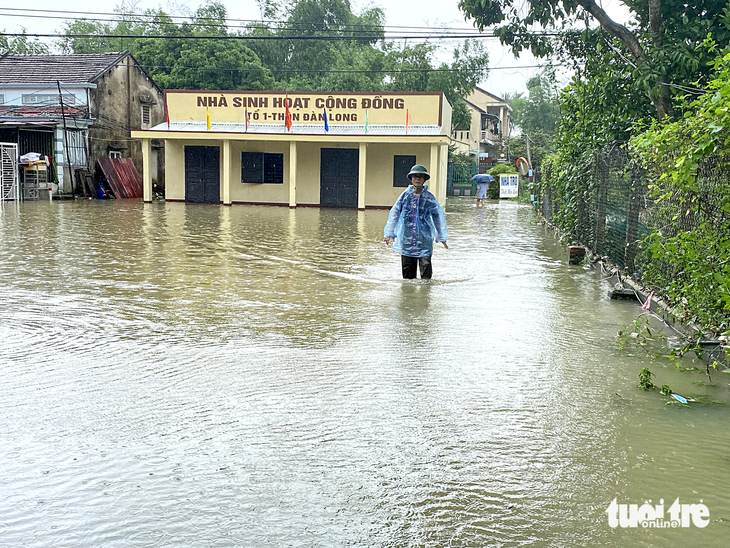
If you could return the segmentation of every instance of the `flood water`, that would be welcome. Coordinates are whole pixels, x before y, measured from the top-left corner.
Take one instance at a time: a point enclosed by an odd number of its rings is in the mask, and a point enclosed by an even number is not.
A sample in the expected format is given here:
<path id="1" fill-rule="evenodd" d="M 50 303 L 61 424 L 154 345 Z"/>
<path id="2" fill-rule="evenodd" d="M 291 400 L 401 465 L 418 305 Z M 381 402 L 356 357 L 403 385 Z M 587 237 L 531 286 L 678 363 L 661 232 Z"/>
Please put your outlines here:
<path id="1" fill-rule="evenodd" d="M 246 206 L 227 207 L 126 201 L 3 204 L 0 219 L 0 547 L 446 547 L 727 546 L 730 538 L 730 374 L 683 371 L 633 345 L 617 349 L 616 334 L 641 314 L 639 302 L 611 301 L 607 292 L 615 282 L 591 267 L 568 265 L 566 249 L 538 222 L 529 206 L 503 201 L 477 210 L 471 198 L 448 198 L 449 248 L 435 247 L 432 283 L 400 280 L 400 259 L 381 242 L 387 212 Z M 610 527 L 606 511 L 614 497 L 619 504 L 705 504 L 710 512 L 709 524 L 673 528 Z M 655 372 L 654 383 L 711 403 L 668 405 L 668 398 L 636 386 L 643 366 Z"/>

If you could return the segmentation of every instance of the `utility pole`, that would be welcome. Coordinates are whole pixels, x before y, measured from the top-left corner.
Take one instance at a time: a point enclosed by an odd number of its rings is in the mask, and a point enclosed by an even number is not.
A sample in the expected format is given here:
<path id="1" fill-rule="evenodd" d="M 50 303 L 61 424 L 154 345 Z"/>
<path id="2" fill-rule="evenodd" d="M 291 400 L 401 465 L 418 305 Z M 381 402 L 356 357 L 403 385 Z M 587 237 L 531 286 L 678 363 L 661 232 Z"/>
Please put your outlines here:
<path id="1" fill-rule="evenodd" d="M 71 167 L 70 153 L 69 149 L 67 127 L 66 123 L 65 112 L 60 83 L 57 79 L 57 85 L 59 94 L 59 98 L 61 109 L 63 125 L 64 139 L 64 147 L 66 152 L 66 156 L 68 172 L 71 178 L 71 190 L 73 194 L 74 185 L 73 174 Z"/>
<path id="2" fill-rule="evenodd" d="M 530 169 L 532 169 L 531 155 L 530 150 L 530 139 L 528 134 L 527 133 L 525 134 L 526 140 L 526 151 L 528 164 Z"/>

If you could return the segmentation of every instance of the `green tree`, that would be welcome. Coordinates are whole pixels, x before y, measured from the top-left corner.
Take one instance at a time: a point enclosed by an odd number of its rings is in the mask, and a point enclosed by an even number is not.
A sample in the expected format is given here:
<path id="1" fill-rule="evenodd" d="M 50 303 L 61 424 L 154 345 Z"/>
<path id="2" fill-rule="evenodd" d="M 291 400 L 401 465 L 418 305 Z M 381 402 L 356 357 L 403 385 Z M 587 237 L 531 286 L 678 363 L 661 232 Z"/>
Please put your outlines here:
<path id="1" fill-rule="evenodd" d="M 122 7 L 118 9 L 119 16 L 114 22 L 104 23 L 83 20 L 66 23 L 66 37 L 60 40 L 61 50 L 76 53 L 97 53 L 128 49 L 156 82 L 163 88 L 184 89 L 271 89 L 274 85 L 274 80 L 268 69 L 264 68 L 258 56 L 240 40 L 218 40 L 206 37 L 228 37 L 226 8 L 220 2 L 210 2 L 197 9 L 192 15 L 190 22 L 174 23 L 171 17 L 161 10 L 148 10 L 139 14 Z M 79 33 L 92 37 L 78 37 Z M 135 38 L 118 38 L 131 36 Z"/>
<path id="2" fill-rule="evenodd" d="M 399 46 L 384 40 L 384 11 L 379 8 L 367 8 L 358 15 L 352 12 L 349 0 L 300 0 L 296 2 L 269 0 L 258 0 L 262 19 L 282 13 L 286 19 L 276 22 L 261 20 L 233 33 L 227 28 L 225 7 L 218 0 L 207 3 L 191 14 L 190 21 L 177 24 L 162 10 L 135 11 L 134 7 L 120 6 L 113 22 L 77 21 L 66 23 L 66 36 L 58 43 L 65 52 L 83 53 L 129 50 L 161 87 L 188 89 L 267 89 L 329 91 L 388 91 L 397 92 L 442 91 L 453 108 L 452 126 L 464 129 L 469 128 L 470 116 L 463 100 L 486 75 L 489 57 L 480 42 L 468 41 L 454 51 L 452 62 L 437 64 L 434 59 L 438 48 L 433 42 Z"/>
<path id="3" fill-rule="evenodd" d="M 103 22 L 87 19 L 81 19 L 63 23 L 64 36 L 55 43 L 62 52 L 79 54 L 100 53 L 129 50 L 134 52 L 139 43 L 138 39 L 126 37 L 141 37 L 153 35 L 162 35 L 169 31 L 173 32 L 176 26 L 164 12 L 152 10 L 139 11 L 123 2 L 115 10 L 116 15 L 113 21 Z"/>
<path id="4" fill-rule="evenodd" d="M 433 65 L 433 59 L 438 46 L 428 42 L 397 49 L 392 44 L 386 46 L 387 56 L 386 65 L 391 68 L 390 82 L 385 85 L 388 91 L 442 91 L 453 108 L 452 121 L 452 129 L 469 129 L 471 122 L 471 115 L 463 99 L 473 91 L 478 83 L 487 75 L 488 55 L 480 42 L 468 40 L 461 47 L 454 50 L 452 64 L 443 63 L 436 69 Z"/>
<path id="5" fill-rule="evenodd" d="M 585 32 L 601 37 L 593 54 L 601 55 L 605 52 L 615 59 L 616 52 L 630 73 L 632 83 L 651 100 L 656 117 L 673 116 L 673 107 L 670 90 L 673 85 L 683 85 L 709 75 L 706 68 L 707 52 L 697 48 L 710 32 L 724 46 L 730 37 L 727 25 L 726 3 L 715 0 L 627 0 L 625 4 L 636 18 L 628 27 L 613 21 L 594 0 L 529 0 L 525 6 L 513 0 L 486 3 L 482 0 L 460 0 L 459 6 L 468 16 L 474 18 L 479 29 L 494 26 L 495 33 L 504 44 L 510 45 L 517 54 L 524 49 L 530 49 L 538 58 L 556 53 L 557 43 L 549 34 L 533 32 L 534 27 L 557 31 L 568 44 L 568 50 L 575 58 L 580 58 L 580 51 L 569 47 L 576 42 L 570 35 L 562 32 L 563 28 L 575 27 L 578 22 L 592 20 L 600 25 L 601 32 Z"/>
<path id="6" fill-rule="evenodd" d="M 262 22 L 268 19 L 269 20 L 274 19 L 278 16 L 280 5 L 274 0 L 256 0 L 256 2 L 259 7 L 261 14 L 261 18 Z"/>
<path id="7" fill-rule="evenodd" d="M 712 65 L 715 73 L 706 93 L 693 100 L 687 99 L 681 105 L 684 115 L 676 121 L 665 123 L 654 121 L 646 131 L 638 133 L 631 141 L 631 150 L 648 172 L 652 184 L 650 190 L 653 200 L 652 223 L 655 227 L 645 243 L 647 264 L 643 276 L 644 280 L 661 291 L 670 303 L 683 310 L 685 319 L 696 315 L 702 326 L 717 332 L 727 331 L 730 326 L 730 184 L 730 50 L 725 49 Z"/>
<path id="8" fill-rule="evenodd" d="M 286 89 L 348 91 L 442 91 L 453 108 L 452 127 L 467 129 L 472 119 L 462 98 L 471 93 L 479 81 L 486 76 L 489 56 L 479 41 L 467 41 L 453 52 L 453 62 L 436 65 L 434 60 L 439 46 L 430 42 L 399 46 L 392 42 L 384 41 L 384 12 L 378 8 L 371 8 L 358 15 L 352 14 L 348 0 L 301 0 L 287 12 L 287 20 L 273 28 L 263 24 L 251 25 L 246 34 L 253 39 L 246 43 L 256 52 L 278 81 L 278 87 Z M 329 37 L 333 40 L 302 40 L 294 36 Z M 254 40 L 262 36 L 267 40 Z"/>
<path id="9" fill-rule="evenodd" d="M 20 36 L 10 37 L 0 33 L 0 56 L 8 53 L 13 54 L 35 54 L 37 55 L 50 53 L 48 46 L 37 39 L 30 39 L 26 34 L 26 29 L 22 28 Z"/>
<path id="10" fill-rule="evenodd" d="M 516 126 L 526 133 L 530 134 L 538 130 L 548 134 L 556 134 L 560 108 L 560 99 L 558 87 L 556 81 L 554 69 L 547 67 L 538 75 L 528 80 L 527 85 L 528 95 L 518 94 L 506 98 L 512 109 L 512 118 Z"/>
<path id="11" fill-rule="evenodd" d="M 545 67 L 540 74 L 528 80 L 527 85 L 528 92 L 527 96 L 520 93 L 505 98 L 512 108 L 512 117 L 519 131 L 519 135 L 510 137 L 507 144 L 510 160 L 520 157 L 529 158 L 534 169 L 539 170 L 543 159 L 556 151 L 556 140 L 560 108 L 560 96 L 553 67 Z"/>
<path id="12" fill-rule="evenodd" d="M 489 57 L 481 42 L 474 40 L 466 40 L 461 47 L 457 48 L 453 51 L 453 61 L 450 66 L 445 63 L 440 66 L 445 72 L 433 73 L 429 79 L 428 90 L 433 91 L 442 91 L 453 108 L 452 119 L 452 128 L 458 130 L 469 130 L 471 125 L 471 114 L 463 98 L 471 94 L 482 79 L 487 78 Z"/>
<path id="13" fill-rule="evenodd" d="M 368 72 L 369 68 L 380 69 L 383 53 L 374 47 L 384 36 L 384 12 L 378 8 L 369 8 L 359 15 L 353 14 L 348 0 L 302 0 L 288 6 L 269 3 L 270 12 L 285 12 L 286 19 L 273 25 L 262 23 L 252 24 L 242 35 L 252 38 L 245 44 L 259 55 L 264 65 L 270 68 L 278 83 L 277 87 L 284 89 L 313 90 L 346 90 L 352 85 L 356 89 L 372 89 L 379 90 L 383 76 L 382 72 Z"/>
<path id="14" fill-rule="evenodd" d="M 168 75 L 160 75 L 160 84 L 166 88 L 175 89 L 197 89 L 230 90 L 240 89 L 255 90 L 264 90 L 273 88 L 274 81 L 269 71 L 261 65 L 260 60 L 249 48 L 237 43 L 227 43 L 210 40 L 185 42 L 179 53 L 179 58 Z"/>
<path id="15" fill-rule="evenodd" d="M 533 169 L 539 169 L 545 157 L 556 152 L 555 133 L 550 133 L 537 129 L 529 133 L 525 133 L 519 136 L 510 137 L 507 144 L 509 152 L 509 157 L 512 161 L 520 157 L 529 158 Z M 529 155 L 527 147 L 529 139 Z"/>

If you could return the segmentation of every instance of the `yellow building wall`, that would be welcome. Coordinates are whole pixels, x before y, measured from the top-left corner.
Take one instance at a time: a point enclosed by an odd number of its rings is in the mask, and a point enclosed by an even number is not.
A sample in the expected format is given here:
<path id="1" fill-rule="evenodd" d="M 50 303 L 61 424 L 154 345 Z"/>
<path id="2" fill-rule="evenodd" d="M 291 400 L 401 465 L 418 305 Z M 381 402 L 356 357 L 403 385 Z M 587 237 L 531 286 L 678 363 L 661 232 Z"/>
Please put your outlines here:
<path id="1" fill-rule="evenodd" d="M 289 204 L 289 142 L 249 141 L 231 141 L 231 179 L 230 198 L 233 203 Z M 402 144 L 395 146 L 391 143 L 368 143 L 366 147 L 367 163 L 365 193 L 365 207 L 390 207 L 406 187 L 393 187 L 394 155 L 411 155 L 416 157 L 416 163 L 424 165 L 430 172 L 432 144 Z M 358 143 L 310 143 L 298 142 L 297 147 L 297 185 L 296 200 L 298 205 L 318 205 L 320 201 L 321 148 L 358 148 Z M 165 145 L 166 185 L 166 199 L 185 201 L 185 146 L 222 146 L 222 142 L 212 141 L 185 141 L 167 140 Z M 283 184 L 241 183 L 241 153 L 245 152 L 282 153 L 284 166 Z M 437 173 L 430 173 L 432 178 L 428 182 L 429 188 L 442 203 L 445 195 L 447 151 L 445 146 L 432 148 L 440 150 Z M 224 175 L 221 171 L 220 177 L 222 189 Z"/>
<path id="2" fill-rule="evenodd" d="M 247 114 L 251 123 L 284 123 L 287 101 L 293 124 L 323 125 L 325 110 L 329 125 L 348 124 L 364 124 L 366 112 L 369 125 L 388 124 L 404 125 L 408 113 L 412 124 L 444 125 L 446 134 L 450 134 L 451 116 L 451 107 L 440 92 L 412 93 L 359 93 L 285 92 L 225 91 L 221 92 L 203 91 L 168 91 L 165 96 L 170 122 L 203 121 L 210 119 L 211 123 L 226 122 L 245 123 Z"/>
<path id="3" fill-rule="evenodd" d="M 390 207 L 407 187 L 393 187 L 393 179 L 394 155 L 416 155 L 416 164 L 422 164 L 428 168 L 430 161 L 430 144 L 408 144 L 395 147 L 391 144 L 381 144 L 369 143 L 367 147 L 367 157 L 368 165 L 366 175 L 367 180 L 365 202 L 367 207 Z"/>
<path id="4" fill-rule="evenodd" d="M 272 203 L 273 204 L 288 203 L 289 189 L 289 142 L 248 141 L 231 141 L 231 151 L 232 155 L 231 164 L 232 175 L 231 182 L 230 197 L 232 202 Z M 279 153 L 284 155 L 283 184 L 242 183 L 241 178 L 241 152 Z"/>
<path id="5" fill-rule="evenodd" d="M 297 189 L 296 198 L 298 204 L 313 205 L 320 203 L 320 182 L 321 148 L 335 148 L 334 143 L 325 145 L 321 143 L 311 143 L 297 142 L 297 149 L 298 168 L 297 179 Z M 344 148 L 357 148 L 357 145 L 352 145 Z"/>
<path id="6" fill-rule="evenodd" d="M 322 125 L 326 110 L 330 127 L 340 124 L 362 124 L 364 134 L 339 136 L 314 133 L 306 135 L 293 133 L 249 134 L 225 130 L 200 131 L 160 129 L 131 132 L 134 139 L 165 139 L 165 159 L 166 199 L 185 201 L 185 146 L 216 146 L 221 148 L 220 201 L 224 201 L 224 189 L 228 179 L 230 183 L 225 199 L 227 203 L 257 203 L 315 205 L 320 204 L 320 168 L 322 147 L 366 150 L 364 196 L 360 196 L 359 207 L 390 207 L 403 188 L 392 186 L 393 155 L 412 155 L 431 172 L 430 190 L 442 201 L 446 186 L 446 150 L 442 143 L 448 142 L 451 127 L 452 109 L 442 93 L 349 93 L 291 92 L 287 95 L 280 92 L 260 91 L 167 91 L 165 96 L 170 122 L 204 121 L 209 118 L 212 124 L 245 122 L 248 114 L 250 123 L 283 124 L 284 109 L 287 100 L 294 125 L 311 124 Z M 241 183 L 241 155 L 244 151 L 278 153 L 283 154 L 283 184 Z M 442 130 L 440 136 L 365 134 L 365 116 L 370 126 L 387 125 L 404 126 L 408 117 L 413 125 L 438 125 Z M 294 148 L 297 152 L 295 174 L 290 173 L 291 162 L 290 153 Z M 224 145 L 227 141 L 230 150 L 230 162 L 224 166 Z M 144 182 L 147 195 L 151 196 L 151 181 Z M 296 182 L 296 193 L 289 186 L 293 178 Z M 144 162 L 151 161 L 149 153 Z"/>
<path id="7" fill-rule="evenodd" d="M 193 140 L 189 141 L 165 140 L 165 198 L 168 200 L 185 200 L 185 146 L 216 146 L 220 147 L 222 143 L 214 141 L 199 141 Z M 221 163 L 221 184 L 222 182 L 222 161 Z M 240 169 L 240 160 L 239 162 L 239 171 Z"/>
<path id="8" fill-rule="evenodd" d="M 451 135 L 453 109 L 449 102 L 444 98 L 442 104 L 442 112 L 440 124 L 442 128 L 441 130 L 443 135 Z"/>
<path id="9" fill-rule="evenodd" d="M 439 183 L 438 192 L 434 192 L 437 199 L 443 208 L 446 198 L 446 190 L 448 174 L 448 146 L 440 146 L 440 153 L 439 157 L 440 165 Z"/>

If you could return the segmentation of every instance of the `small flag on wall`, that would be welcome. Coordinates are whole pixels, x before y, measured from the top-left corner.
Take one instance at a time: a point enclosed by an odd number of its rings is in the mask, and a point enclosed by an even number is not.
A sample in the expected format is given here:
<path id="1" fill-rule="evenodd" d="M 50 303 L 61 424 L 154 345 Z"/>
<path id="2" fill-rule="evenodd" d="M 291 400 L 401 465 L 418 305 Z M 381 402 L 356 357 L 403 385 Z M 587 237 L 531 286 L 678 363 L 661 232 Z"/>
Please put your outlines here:
<path id="1" fill-rule="evenodd" d="M 324 125 L 324 129 L 327 133 L 329 130 L 329 128 L 327 114 L 326 109 L 323 109 Z"/>
<path id="2" fill-rule="evenodd" d="M 245 114 L 245 129 L 247 132 L 250 124 L 250 115 L 246 107 Z"/>
<path id="3" fill-rule="evenodd" d="M 412 119 L 410 114 L 409 109 L 407 109 L 406 116 L 405 129 L 405 133 L 408 134 L 408 130 L 409 126 L 412 122 Z"/>
<path id="4" fill-rule="evenodd" d="M 364 129 L 366 134 L 367 134 L 369 130 L 368 113 L 368 109 L 366 109 L 365 112 L 365 127 Z"/>
<path id="5" fill-rule="evenodd" d="M 165 102 L 165 114 L 167 125 L 168 131 L 170 128 L 170 121 L 168 109 L 166 101 Z"/>
<path id="6" fill-rule="evenodd" d="M 288 94 L 285 98 L 285 126 L 287 131 L 290 131 L 292 124 L 291 115 L 289 109 L 288 98 Z"/>
<path id="7" fill-rule="evenodd" d="M 211 122 L 210 118 L 209 107 L 206 107 L 206 114 L 207 128 L 208 132 L 211 128 Z"/>

